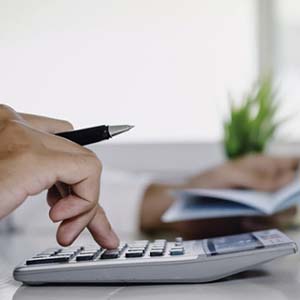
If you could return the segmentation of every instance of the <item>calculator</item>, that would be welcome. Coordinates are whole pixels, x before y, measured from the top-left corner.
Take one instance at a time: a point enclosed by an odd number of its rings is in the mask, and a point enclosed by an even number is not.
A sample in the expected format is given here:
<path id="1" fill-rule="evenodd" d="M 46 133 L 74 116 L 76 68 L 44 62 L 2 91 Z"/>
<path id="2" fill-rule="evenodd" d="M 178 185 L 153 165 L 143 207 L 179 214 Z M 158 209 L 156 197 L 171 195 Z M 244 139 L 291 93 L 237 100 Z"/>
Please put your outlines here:
<path id="1" fill-rule="evenodd" d="M 64 248 L 56 247 L 39 252 L 14 269 L 14 279 L 30 285 L 37 285 L 53 283 L 65 284 L 74 283 L 120 284 L 133 283 L 177 283 L 208 282 L 217 280 L 225 277 L 254 267 L 258 265 L 286 255 L 297 253 L 297 245 L 283 233 L 275 229 L 271 230 L 262 231 L 198 240 L 191 240 L 185 241 L 179 237 L 169 242 L 163 239 L 158 239 L 151 242 L 147 240 L 141 240 L 125 243 L 121 243 L 118 249 L 109 250 L 93 245 L 86 245 L 78 247 L 68 247 Z"/>

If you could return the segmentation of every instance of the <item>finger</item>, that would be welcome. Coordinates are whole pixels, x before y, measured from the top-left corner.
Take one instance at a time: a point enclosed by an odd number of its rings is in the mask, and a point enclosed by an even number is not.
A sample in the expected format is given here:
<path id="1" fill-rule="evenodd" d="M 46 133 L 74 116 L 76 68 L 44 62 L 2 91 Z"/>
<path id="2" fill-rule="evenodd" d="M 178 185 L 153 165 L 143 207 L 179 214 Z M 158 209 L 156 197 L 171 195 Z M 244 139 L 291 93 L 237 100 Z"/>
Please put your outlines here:
<path id="1" fill-rule="evenodd" d="M 98 206 L 98 207 L 88 212 L 77 217 L 66 220 L 63 221 L 60 225 L 57 232 L 57 240 L 61 245 L 66 246 L 70 245 L 79 235 L 87 226 L 92 234 L 96 242 L 103 247 L 109 249 L 113 249 L 119 246 L 119 240 L 118 238 L 112 229 L 110 224 L 107 219 L 103 210 L 103 209 Z"/>
<path id="2" fill-rule="evenodd" d="M 64 162 L 64 166 L 62 168 L 62 162 L 58 160 L 56 181 L 60 181 L 70 185 L 72 185 L 72 195 L 77 197 L 78 203 L 76 203 L 75 198 L 71 200 L 71 198 L 62 201 L 63 199 L 57 202 L 51 209 L 50 215 L 53 220 L 64 220 L 58 232 L 58 239 L 62 245 L 71 243 L 84 228 L 88 223 L 88 227 L 96 241 L 102 246 L 108 248 L 115 248 L 118 244 L 118 238 L 111 228 L 111 227 L 102 208 L 101 209 L 98 205 L 94 216 L 89 221 L 87 216 L 90 216 L 91 211 L 95 211 L 95 209 L 89 210 L 90 206 L 97 204 L 99 196 L 100 179 L 101 169 L 101 163 L 94 157 L 79 155 L 67 154 L 60 157 Z M 76 214 L 81 214 L 70 219 L 70 215 Z M 65 171 L 69 163 L 71 165 L 67 172 Z M 70 199 L 70 204 L 66 201 Z M 64 210 L 60 208 L 64 206 Z"/>
<path id="3" fill-rule="evenodd" d="M 258 174 L 260 173 L 270 177 L 275 176 L 280 172 L 284 172 L 291 169 L 294 170 L 298 167 L 299 162 L 299 158 L 283 157 L 279 157 L 264 155 L 248 155 L 239 159 L 238 159 L 233 162 L 236 167 L 242 168 L 246 170 L 254 172 Z"/>
<path id="4" fill-rule="evenodd" d="M 72 217 L 77 208 L 79 214 L 85 211 L 89 207 L 95 207 L 99 200 L 101 167 L 101 163 L 95 156 L 89 157 L 90 156 L 85 157 L 81 155 L 62 154 L 57 160 L 56 173 L 56 181 L 63 182 L 71 186 L 71 195 L 61 202 L 57 202 L 51 209 L 50 215 L 52 220 L 56 221 L 70 218 L 71 211 L 67 210 L 72 208 Z M 75 199 L 79 200 L 76 203 Z M 72 194 L 75 197 L 71 197 Z"/>
<path id="5" fill-rule="evenodd" d="M 96 205 L 95 203 L 87 201 L 86 199 L 83 199 L 75 195 L 71 194 L 57 201 L 55 200 L 51 202 L 53 204 L 50 210 L 49 214 L 50 218 L 53 222 L 57 222 L 72 218 L 80 215 L 84 213 L 93 209 Z"/>
<path id="6" fill-rule="evenodd" d="M 281 188 L 292 182 L 295 178 L 295 172 L 293 171 L 287 171 L 283 173 L 281 173 L 272 181 L 273 189 L 274 190 L 280 189 Z"/>
<path id="7" fill-rule="evenodd" d="M 282 157 L 274 157 L 274 162 L 278 167 L 280 171 L 291 170 L 295 170 L 298 168 L 299 162 L 299 158 L 293 157 L 286 157 L 288 158 Z"/>
<path id="8" fill-rule="evenodd" d="M 51 218 L 55 221 L 58 220 L 63 220 L 58 230 L 57 237 L 58 241 L 63 245 L 67 245 L 73 242 L 73 241 L 88 224 L 92 233 L 96 241 L 101 245 L 107 248 L 113 248 L 118 244 L 118 240 L 109 223 L 102 209 L 95 208 L 98 202 L 100 186 L 100 177 L 102 168 L 101 163 L 93 153 L 89 152 L 84 152 L 79 154 L 70 152 L 65 153 L 60 151 L 51 151 L 47 154 L 51 156 L 51 160 L 45 159 L 45 165 L 41 166 L 41 170 L 47 170 L 47 174 L 46 178 L 51 182 L 62 182 L 72 187 L 72 196 L 77 197 L 78 203 L 76 203 L 75 198 L 70 197 L 65 200 L 61 199 L 54 204 L 50 211 Z M 71 200 L 69 204 L 66 200 Z M 93 207 L 90 211 L 89 207 Z"/>
<path id="9" fill-rule="evenodd" d="M 88 228 L 96 242 L 105 248 L 109 249 L 113 249 L 118 247 L 119 243 L 119 239 L 113 229 L 112 229 L 110 224 L 102 207 L 98 206 L 97 205 L 96 212 L 96 213 L 93 218 L 90 222 L 88 226 Z"/>
<path id="10" fill-rule="evenodd" d="M 60 245 L 64 246 L 68 246 L 73 243 L 73 242 L 80 234 L 86 227 L 97 211 L 94 209 L 85 214 L 69 219 L 63 221 L 59 226 L 57 232 L 57 240 Z"/>
<path id="11" fill-rule="evenodd" d="M 299 158 L 289 157 L 281 157 L 271 156 L 261 155 L 260 157 L 259 155 L 257 162 L 264 171 L 264 172 L 276 174 L 279 172 L 283 172 L 289 170 L 295 170 L 298 166 L 299 162 Z"/>
<path id="12" fill-rule="evenodd" d="M 71 123 L 67 121 L 63 120 L 62 120 L 40 116 L 30 114 L 20 113 L 20 116 L 32 127 L 38 130 L 43 131 L 50 133 L 56 133 L 65 131 L 69 131 L 73 130 L 73 127 Z"/>
<path id="13" fill-rule="evenodd" d="M 290 171 L 279 175 L 275 177 L 273 176 L 266 176 L 262 174 L 258 174 L 254 172 L 249 172 L 246 170 L 241 170 L 236 168 L 236 169 L 231 171 L 230 178 L 233 187 L 238 188 L 254 189 L 257 190 L 269 192 L 275 191 L 288 183 L 293 180 L 294 176 L 294 172 Z"/>

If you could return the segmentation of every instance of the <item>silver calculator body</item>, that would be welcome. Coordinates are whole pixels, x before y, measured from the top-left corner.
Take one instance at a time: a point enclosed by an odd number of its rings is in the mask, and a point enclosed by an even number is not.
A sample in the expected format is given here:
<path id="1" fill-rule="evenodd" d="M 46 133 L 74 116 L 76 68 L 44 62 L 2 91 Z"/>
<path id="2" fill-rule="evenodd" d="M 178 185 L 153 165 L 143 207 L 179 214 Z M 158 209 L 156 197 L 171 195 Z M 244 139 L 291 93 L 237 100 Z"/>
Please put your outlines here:
<path id="1" fill-rule="evenodd" d="M 175 241 L 156 240 L 152 242 L 144 240 L 120 245 L 119 249 L 111 250 L 102 249 L 97 246 L 88 246 L 64 248 L 51 248 L 37 254 L 14 269 L 14 278 L 26 284 L 35 285 L 54 283 L 97 283 L 101 284 L 116 283 L 185 283 L 214 281 L 225 277 L 254 267 L 258 265 L 286 255 L 297 253 L 297 245 L 280 231 L 273 229 L 264 231 L 199 240 L 185 241 L 178 237 Z"/>

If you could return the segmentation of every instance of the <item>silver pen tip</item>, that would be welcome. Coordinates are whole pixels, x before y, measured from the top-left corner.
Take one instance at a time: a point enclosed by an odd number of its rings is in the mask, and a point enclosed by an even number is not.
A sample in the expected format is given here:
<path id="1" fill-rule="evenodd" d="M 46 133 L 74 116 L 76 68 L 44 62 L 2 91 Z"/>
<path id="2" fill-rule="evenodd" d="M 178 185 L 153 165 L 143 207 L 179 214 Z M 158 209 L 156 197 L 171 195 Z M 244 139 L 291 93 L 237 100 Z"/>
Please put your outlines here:
<path id="1" fill-rule="evenodd" d="M 109 133 L 111 137 L 115 136 L 130 130 L 136 126 L 130 125 L 111 125 L 113 126 L 108 126 Z"/>

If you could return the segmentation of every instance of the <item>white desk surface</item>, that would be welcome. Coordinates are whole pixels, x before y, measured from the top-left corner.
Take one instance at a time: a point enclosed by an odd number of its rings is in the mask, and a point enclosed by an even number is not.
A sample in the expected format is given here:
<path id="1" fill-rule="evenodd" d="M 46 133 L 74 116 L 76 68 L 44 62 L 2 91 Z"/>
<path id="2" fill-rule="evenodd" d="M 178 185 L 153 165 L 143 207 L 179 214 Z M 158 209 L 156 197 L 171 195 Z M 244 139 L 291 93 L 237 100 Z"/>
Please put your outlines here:
<path id="1" fill-rule="evenodd" d="M 66 300 L 111 299 L 165 299 L 216 299 L 229 300 L 266 299 L 279 300 L 288 299 L 299 299 L 300 293 L 300 259 L 299 254 L 286 257 L 255 268 L 251 270 L 221 281 L 205 284 L 193 284 L 130 286 L 43 286 L 34 287 L 25 286 L 13 280 L 12 276 L 12 272 L 15 265 L 38 250 L 53 245 L 53 236 L 44 235 L 31 237 L 22 235 L 15 235 L 8 237 L 1 236 L 0 263 L 1 268 L 0 273 L 0 300 L 39 300 L 43 299 L 48 300 L 58 300 L 62 299 Z M 300 233 L 291 232 L 289 235 L 300 243 Z"/>

